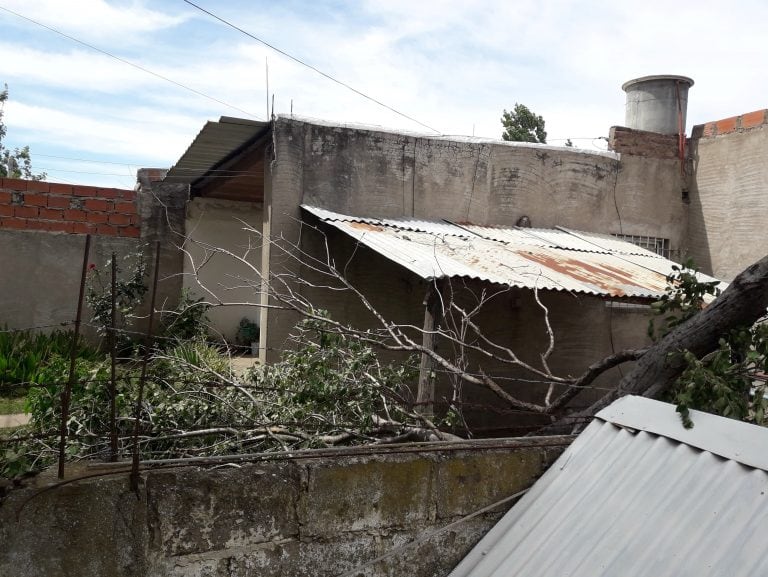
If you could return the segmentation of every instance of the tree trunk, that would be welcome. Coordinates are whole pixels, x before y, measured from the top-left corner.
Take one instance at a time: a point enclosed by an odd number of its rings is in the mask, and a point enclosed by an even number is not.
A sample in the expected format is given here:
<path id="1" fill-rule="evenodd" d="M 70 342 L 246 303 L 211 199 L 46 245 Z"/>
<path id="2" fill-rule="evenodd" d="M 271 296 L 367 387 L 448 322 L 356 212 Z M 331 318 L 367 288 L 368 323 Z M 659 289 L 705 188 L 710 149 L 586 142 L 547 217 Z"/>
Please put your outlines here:
<path id="1" fill-rule="evenodd" d="M 768 304 L 768 255 L 740 273 L 714 302 L 683 324 L 677 327 L 653 346 L 639 360 L 632 371 L 623 378 L 616 390 L 609 393 L 588 408 L 567 418 L 578 419 L 592 416 L 615 399 L 628 394 L 656 397 L 671 387 L 685 368 L 684 362 L 674 354 L 687 349 L 700 358 L 717 348 L 720 338 L 734 328 L 741 326 L 750 326 L 765 315 Z"/>

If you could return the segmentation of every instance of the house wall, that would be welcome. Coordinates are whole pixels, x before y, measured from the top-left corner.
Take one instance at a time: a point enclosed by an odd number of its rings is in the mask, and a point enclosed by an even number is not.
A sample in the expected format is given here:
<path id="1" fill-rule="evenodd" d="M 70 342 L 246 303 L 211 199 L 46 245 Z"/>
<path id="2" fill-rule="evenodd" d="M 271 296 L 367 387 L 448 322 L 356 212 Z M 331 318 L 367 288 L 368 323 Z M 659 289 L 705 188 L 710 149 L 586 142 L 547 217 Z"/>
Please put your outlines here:
<path id="1" fill-rule="evenodd" d="M 148 243 L 161 242 L 161 276 L 158 303 L 175 304 L 180 286 L 179 274 L 181 261 L 171 243 L 169 228 L 174 222 L 174 207 L 178 208 L 175 190 L 156 182 L 153 189 L 149 184 L 149 178 L 160 178 L 146 170 L 142 174 L 148 185 L 138 191 L 11 179 L 0 179 L 0 316 L 0 323 L 11 328 L 52 327 L 75 320 L 86 233 L 93 235 L 89 262 L 101 267 L 115 251 L 119 258 L 144 249 Z"/>
<path id="2" fill-rule="evenodd" d="M 185 244 L 186 253 L 184 264 L 184 288 L 189 289 L 192 295 L 205 298 L 209 302 L 222 302 L 259 303 L 261 259 L 262 204 L 210 198 L 194 198 L 187 206 L 186 221 L 185 225 L 188 238 Z M 216 306 L 211 309 L 207 315 L 215 332 L 222 335 L 230 342 L 235 338 L 240 320 L 245 317 L 254 322 L 259 322 L 259 309 L 252 306 Z M 223 249 L 243 258 L 248 264 L 239 261 L 235 258 L 212 250 L 216 248 Z M 244 227 L 252 227 L 257 233 L 246 231 Z"/>
<path id="3" fill-rule="evenodd" d="M 187 577 L 301 576 L 334 577 L 529 487 L 571 442 L 571 436 L 442 444 L 438 447 L 393 445 L 389 448 L 341 449 L 329 457 L 273 456 L 279 460 L 216 469 L 178 468 L 145 472 L 137 495 L 130 491 L 127 473 L 87 479 L 35 494 L 47 484 L 45 476 L 37 480 L 37 486 L 14 490 L 3 499 L 0 485 L 0 574 L 18 577 Z M 511 501 L 453 527 L 360 572 L 367 576 L 406 575 L 413 577 L 445 576 L 512 505 Z"/>
<path id="4" fill-rule="evenodd" d="M 529 216 L 534 227 L 564 226 L 580 230 L 654 236 L 670 239 L 673 250 L 685 248 L 687 225 L 687 206 L 683 201 L 679 162 L 675 158 L 592 152 L 522 143 L 455 141 L 370 130 L 316 124 L 279 117 L 274 123 L 274 150 L 267 176 L 267 194 L 273 203 L 270 223 L 273 238 L 280 234 L 293 241 L 299 238 L 301 214 L 299 208 L 301 202 L 356 216 L 444 219 L 486 225 L 513 225 L 522 216 Z M 268 358 L 274 359 L 282 348 L 296 316 L 289 313 L 269 311 L 267 347 L 274 352 Z M 384 291 L 391 283 L 372 264 L 371 276 L 380 279 L 371 290 L 394 300 L 401 298 L 402 293 Z M 293 274 L 300 274 L 298 264 L 281 262 L 273 256 L 270 267 Z M 410 321 L 421 323 L 423 312 Z M 423 293 L 414 297 L 420 304 Z"/>
<path id="5" fill-rule="evenodd" d="M 728 282 L 742 270 L 767 254 L 768 204 L 765 197 L 768 186 L 768 110 L 754 112 L 694 127 L 690 147 L 693 170 L 690 195 L 690 254 L 703 271 Z"/>
<path id="6" fill-rule="evenodd" d="M 560 376 L 581 375 L 588 365 L 615 352 L 649 345 L 647 330 L 652 313 L 650 307 L 564 291 L 541 291 L 538 296 L 541 302 L 548 309 L 550 323 L 555 339 L 555 347 L 548 363 L 553 373 Z M 422 326 L 427 282 L 364 246 L 359 246 L 340 231 L 328 227 L 325 240 L 316 232 L 304 231 L 307 247 L 323 246 L 326 239 L 337 263 L 342 263 L 346 278 L 385 319 L 400 324 Z M 550 345 L 543 310 L 536 301 L 533 291 L 488 284 L 470 280 L 455 279 L 443 291 L 467 311 L 474 308 L 483 292 L 489 300 L 473 320 L 489 339 L 514 351 L 521 360 L 542 370 L 541 356 Z M 511 410 L 507 403 L 481 385 L 463 383 L 463 410 L 474 435 L 522 434 L 547 422 L 537 415 Z M 495 377 L 505 390 L 522 400 L 542 404 L 549 386 L 532 373 L 469 351 L 469 372 L 478 374 L 480 370 Z M 332 317 L 357 328 L 381 326 L 361 300 L 348 292 L 317 289 L 303 292 L 310 301 L 330 312 Z M 606 372 L 572 402 L 572 407 L 585 407 L 602 396 L 607 388 L 614 388 L 631 363 Z M 438 414 L 442 415 L 453 394 L 448 372 L 437 367 L 436 396 Z M 436 350 L 448 358 L 456 358 L 456 352 L 448 341 L 437 339 Z M 382 351 L 379 357 L 386 362 L 402 362 L 405 354 Z M 421 334 L 411 330 L 412 339 L 421 344 Z M 304 270 L 301 275 L 311 279 L 311 271 Z"/>

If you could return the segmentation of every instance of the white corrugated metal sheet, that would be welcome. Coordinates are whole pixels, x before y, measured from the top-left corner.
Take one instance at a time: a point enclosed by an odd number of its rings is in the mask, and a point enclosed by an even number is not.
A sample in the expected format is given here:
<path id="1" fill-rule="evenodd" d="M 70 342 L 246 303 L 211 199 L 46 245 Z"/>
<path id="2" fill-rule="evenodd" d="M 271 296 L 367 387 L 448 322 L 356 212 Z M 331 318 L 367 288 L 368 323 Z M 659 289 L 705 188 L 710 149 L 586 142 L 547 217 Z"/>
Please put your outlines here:
<path id="1" fill-rule="evenodd" d="M 768 556 L 765 549 L 765 528 L 768 524 L 768 429 L 693 411 L 694 429 L 684 430 L 673 405 L 636 397 L 626 397 L 604 409 L 521 500 L 491 530 L 453 571 L 449 577 L 654 577 L 665 575 L 683 577 L 768 575 Z"/>
<path id="2" fill-rule="evenodd" d="M 407 219 L 381 219 L 349 216 L 314 207 L 303 205 L 305 210 L 377 252 L 425 279 L 463 277 L 516 287 L 547 290 L 560 290 L 613 297 L 657 298 L 663 294 L 666 287 L 666 278 L 675 263 L 642 248 L 607 236 L 556 229 L 531 229 L 512 227 L 482 227 L 474 225 Z"/>

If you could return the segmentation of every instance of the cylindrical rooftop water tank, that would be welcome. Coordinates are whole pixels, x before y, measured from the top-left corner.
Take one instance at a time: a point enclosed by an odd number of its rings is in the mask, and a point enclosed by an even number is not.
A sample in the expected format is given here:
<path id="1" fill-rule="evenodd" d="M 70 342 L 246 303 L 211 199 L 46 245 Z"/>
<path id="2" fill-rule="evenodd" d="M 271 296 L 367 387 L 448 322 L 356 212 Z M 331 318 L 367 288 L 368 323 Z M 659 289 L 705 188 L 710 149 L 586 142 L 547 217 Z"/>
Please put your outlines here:
<path id="1" fill-rule="evenodd" d="M 684 76 L 670 75 L 654 75 L 634 79 L 623 84 L 622 89 L 627 93 L 625 124 L 630 128 L 664 134 L 676 134 L 680 132 L 685 133 L 688 90 L 695 83 L 692 79 Z"/>

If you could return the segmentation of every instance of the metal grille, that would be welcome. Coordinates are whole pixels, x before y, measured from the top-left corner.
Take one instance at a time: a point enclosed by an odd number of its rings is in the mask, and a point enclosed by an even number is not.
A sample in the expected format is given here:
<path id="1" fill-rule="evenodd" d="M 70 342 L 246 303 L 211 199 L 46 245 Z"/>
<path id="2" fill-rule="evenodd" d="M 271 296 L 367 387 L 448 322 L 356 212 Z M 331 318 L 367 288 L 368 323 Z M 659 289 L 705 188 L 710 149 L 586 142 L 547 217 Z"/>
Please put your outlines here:
<path id="1" fill-rule="evenodd" d="M 651 251 L 664 257 L 672 260 L 672 253 L 678 251 L 673 251 L 670 247 L 670 243 L 669 239 L 657 237 L 636 235 L 618 234 L 611 234 L 615 237 Z"/>

